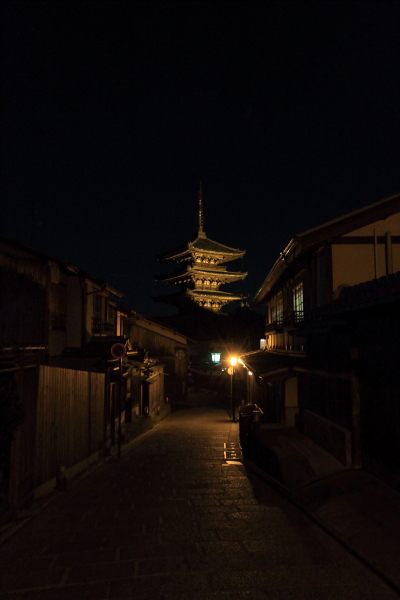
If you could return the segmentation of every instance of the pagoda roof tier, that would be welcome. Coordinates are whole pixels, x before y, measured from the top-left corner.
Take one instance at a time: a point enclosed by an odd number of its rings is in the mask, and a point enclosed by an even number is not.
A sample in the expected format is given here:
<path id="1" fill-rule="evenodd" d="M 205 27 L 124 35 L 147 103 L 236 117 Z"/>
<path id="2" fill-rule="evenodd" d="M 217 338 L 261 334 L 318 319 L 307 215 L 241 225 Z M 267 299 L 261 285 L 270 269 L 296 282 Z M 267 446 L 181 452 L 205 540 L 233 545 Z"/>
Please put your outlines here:
<path id="1" fill-rule="evenodd" d="M 212 291 L 202 290 L 194 289 L 196 290 L 187 290 L 187 294 L 189 297 L 193 297 L 193 299 L 199 298 L 203 298 L 219 300 L 224 300 L 230 302 L 236 300 L 240 300 L 245 297 L 247 297 L 246 295 L 238 294 L 234 294 L 217 290 Z"/>
<path id="2" fill-rule="evenodd" d="M 245 298 L 247 298 L 247 295 L 235 294 L 213 290 L 214 291 L 198 290 L 187 290 L 173 294 L 162 295 L 153 297 L 153 300 L 171 305 L 177 305 L 189 301 L 194 301 L 203 299 L 220 301 L 224 304 Z"/>
<path id="3" fill-rule="evenodd" d="M 181 269 L 170 274 L 160 275 L 156 277 L 156 281 L 172 282 L 176 282 L 179 280 L 189 281 L 195 278 L 199 277 L 215 279 L 219 278 L 223 282 L 239 280 L 243 279 L 247 276 L 247 272 L 231 272 L 226 270 L 226 267 L 207 269 L 199 265 L 196 264 L 192 266 L 188 265 Z"/>
<path id="4" fill-rule="evenodd" d="M 207 238 L 206 234 L 202 231 L 198 231 L 196 237 L 192 240 L 170 251 L 160 255 L 157 258 L 161 260 L 184 261 L 192 258 L 194 254 L 203 253 L 206 255 L 214 256 L 218 257 L 221 262 L 227 262 L 242 257 L 245 253 L 245 251 L 229 247 Z"/>

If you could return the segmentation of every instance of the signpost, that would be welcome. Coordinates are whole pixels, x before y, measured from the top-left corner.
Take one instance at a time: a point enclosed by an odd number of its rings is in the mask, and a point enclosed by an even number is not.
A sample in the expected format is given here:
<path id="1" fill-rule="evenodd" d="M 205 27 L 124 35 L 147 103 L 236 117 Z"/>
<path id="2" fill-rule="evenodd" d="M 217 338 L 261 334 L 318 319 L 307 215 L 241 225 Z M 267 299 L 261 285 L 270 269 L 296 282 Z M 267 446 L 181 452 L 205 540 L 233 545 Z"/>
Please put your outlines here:
<path id="1" fill-rule="evenodd" d="M 126 351 L 126 346 L 122 343 L 115 343 L 111 348 L 111 354 L 114 358 L 121 359 L 126 355 L 127 349 Z"/>
<path id="2" fill-rule="evenodd" d="M 118 458 L 120 458 L 121 444 L 121 417 L 122 395 L 122 379 L 123 381 L 122 372 L 122 358 L 126 355 L 127 351 L 126 346 L 122 343 L 115 343 L 111 348 L 111 354 L 114 358 L 119 359 L 119 383 L 118 406 Z"/>

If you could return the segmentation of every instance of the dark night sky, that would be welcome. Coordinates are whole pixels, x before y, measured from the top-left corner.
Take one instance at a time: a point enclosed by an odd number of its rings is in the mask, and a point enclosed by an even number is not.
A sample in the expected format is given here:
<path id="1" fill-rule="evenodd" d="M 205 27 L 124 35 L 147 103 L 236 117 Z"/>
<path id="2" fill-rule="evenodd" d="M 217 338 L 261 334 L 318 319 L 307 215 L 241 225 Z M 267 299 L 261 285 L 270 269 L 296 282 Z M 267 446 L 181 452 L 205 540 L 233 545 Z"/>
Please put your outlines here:
<path id="1" fill-rule="evenodd" d="M 400 191 L 400 2 L 357 1 L 276 2 L 240 1 L 147 1 L 141 2 L 65 1 L 3 2 L 2 33 L 2 204 L 0 233 L 65 260 L 109 282 L 128 295 L 123 303 L 151 317 L 171 310 L 151 300 L 152 296 L 177 290 L 154 282 L 154 275 L 164 270 L 155 256 L 188 240 L 197 231 L 197 181 L 203 180 L 206 235 L 225 244 L 247 250 L 243 267 L 250 272 L 244 288 L 253 296 L 279 254 L 294 234 Z M 229 265 L 240 270 L 240 262 Z"/>

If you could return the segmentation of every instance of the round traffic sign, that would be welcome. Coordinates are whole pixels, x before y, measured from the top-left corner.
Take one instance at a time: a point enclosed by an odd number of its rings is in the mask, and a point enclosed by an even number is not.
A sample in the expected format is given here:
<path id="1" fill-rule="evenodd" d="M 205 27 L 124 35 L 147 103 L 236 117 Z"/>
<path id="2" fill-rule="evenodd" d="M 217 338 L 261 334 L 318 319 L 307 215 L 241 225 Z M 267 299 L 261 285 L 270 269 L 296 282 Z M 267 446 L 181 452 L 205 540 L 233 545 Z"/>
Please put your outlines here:
<path id="1" fill-rule="evenodd" d="M 127 351 L 125 345 L 121 343 L 115 343 L 111 348 L 111 355 L 115 358 L 123 358 L 126 354 Z"/>

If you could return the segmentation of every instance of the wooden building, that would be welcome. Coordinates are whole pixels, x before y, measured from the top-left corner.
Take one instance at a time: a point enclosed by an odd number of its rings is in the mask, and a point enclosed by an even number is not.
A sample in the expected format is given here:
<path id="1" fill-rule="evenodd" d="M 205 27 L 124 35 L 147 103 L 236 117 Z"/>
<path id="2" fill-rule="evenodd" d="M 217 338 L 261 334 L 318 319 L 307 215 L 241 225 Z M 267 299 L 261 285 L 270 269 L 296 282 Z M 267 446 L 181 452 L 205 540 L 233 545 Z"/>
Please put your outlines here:
<path id="1" fill-rule="evenodd" d="M 306 336 L 308 361 L 316 369 L 323 370 L 325 376 L 304 372 L 299 374 L 299 406 L 301 412 L 315 414 L 325 419 L 348 424 L 353 436 L 353 455 L 359 464 L 384 478 L 400 491 L 400 346 L 398 342 L 400 334 L 400 271 L 362 283 L 343 288 L 338 298 L 314 311 L 302 327 L 302 334 Z M 340 387 L 331 388 L 330 379 L 339 373 L 352 375 L 348 380 L 342 379 Z M 325 447 L 326 440 L 321 429 L 319 444 Z"/>
<path id="2" fill-rule="evenodd" d="M 266 308 L 265 349 L 242 355 L 241 360 L 249 373 L 249 398 L 261 405 L 268 420 L 296 425 L 347 465 L 361 465 L 359 406 L 360 396 L 358 376 L 348 358 L 357 346 L 345 330 L 341 339 L 350 344 L 346 352 L 338 336 L 330 337 L 331 324 L 315 319 L 316 314 L 346 292 L 347 288 L 382 277 L 389 277 L 400 268 L 400 195 L 395 195 L 295 236 L 279 256 L 254 298 L 254 304 Z M 328 358 L 327 345 L 331 344 Z"/>
<path id="3" fill-rule="evenodd" d="M 186 336 L 174 329 L 131 310 L 127 322 L 130 328 L 129 333 L 129 338 L 132 348 L 146 348 L 150 355 L 164 365 L 165 379 L 165 395 L 170 404 L 186 404 L 188 393 L 188 369 L 190 357 L 190 348 L 193 341 Z"/>
<path id="4" fill-rule="evenodd" d="M 30 248 L 16 241 L 0 237 L 0 276 L 2 309 L 0 316 L 0 347 L 5 348 L 42 350 L 47 358 L 61 355 L 65 348 L 85 346 L 93 336 L 117 335 L 119 325 L 116 303 L 125 295 L 105 282 L 82 271 L 70 264 Z"/>
<path id="5" fill-rule="evenodd" d="M 188 339 L 175 331 L 119 305 L 123 294 L 105 282 L 69 264 L 2 236 L 0 240 L 0 377 L 1 390 L 12 384 L 18 392 L 25 417 L 18 427 L 14 441 L 8 438 L 1 470 L 0 498 L 17 507 L 54 487 L 57 465 L 62 465 L 70 477 L 101 456 L 117 440 L 118 422 L 158 414 L 166 403 L 183 402 L 187 396 Z M 122 343 L 127 351 L 120 368 L 119 360 L 112 357 L 111 348 L 115 343 Z"/>

